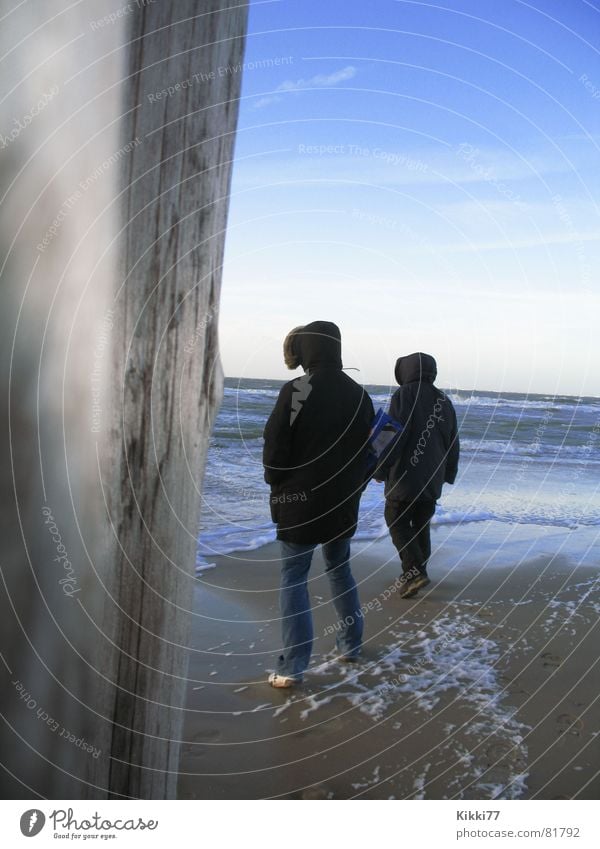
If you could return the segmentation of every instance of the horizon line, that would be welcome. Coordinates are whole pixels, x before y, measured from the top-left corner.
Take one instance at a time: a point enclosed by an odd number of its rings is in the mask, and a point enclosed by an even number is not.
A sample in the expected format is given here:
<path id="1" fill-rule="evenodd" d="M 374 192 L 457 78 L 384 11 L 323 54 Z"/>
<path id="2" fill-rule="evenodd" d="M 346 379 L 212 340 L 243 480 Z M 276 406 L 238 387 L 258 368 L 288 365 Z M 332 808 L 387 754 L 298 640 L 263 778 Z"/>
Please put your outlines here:
<path id="1" fill-rule="evenodd" d="M 448 392 L 463 393 L 471 393 L 492 394 L 497 395 L 508 394 L 528 396 L 534 395 L 555 398 L 560 397 L 564 397 L 576 399 L 588 399 L 596 401 L 600 401 L 600 395 L 583 395 L 579 394 L 575 395 L 562 392 L 528 392 L 508 390 L 499 390 L 475 388 L 468 389 L 456 387 L 438 387 Z M 291 376 L 289 379 L 269 377 L 242 377 L 231 375 L 224 375 L 224 380 L 235 380 L 242 381 L 246 380 L 267 381 L 284 384 L 296 378 Z M 399 384 L 383 383 L 366 383 L 361 385 L 368 387 L 377 387 L 394 389 Z"/>

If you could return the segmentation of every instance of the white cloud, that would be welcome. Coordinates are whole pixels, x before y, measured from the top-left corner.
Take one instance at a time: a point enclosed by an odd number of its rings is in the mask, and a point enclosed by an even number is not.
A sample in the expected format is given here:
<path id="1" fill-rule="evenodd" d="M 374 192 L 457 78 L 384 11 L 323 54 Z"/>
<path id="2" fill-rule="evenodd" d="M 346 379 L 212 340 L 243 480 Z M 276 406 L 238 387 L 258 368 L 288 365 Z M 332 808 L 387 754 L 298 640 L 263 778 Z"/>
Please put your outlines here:
<path id="1" fill-rule="evenodd" d="M 272 96 L 266 96 L 261 98 L 254 103 L 253 108 L 258 109 L 264 108 L 268 106 L 281 100 L 279 96 L 274 95 Z"/>
<path id="2" fill-rule="evenodd" d="M 282 83 L 277 87 L 276 92 L 281 92 L 300 91 L 315 88 L 331 87 L 351 79 L 357 74 L 356 67 L 348 66 L 330 74 L 319 74 L 307 79 L 287 80 Z M 258 109 L 264 108 L 281 100 L 280 96 L 275 94 L 264 96 L 254 103 L 253 108 Z"/>
<path id="3" fill-rule="evenodd" d="M 278 88 L 279 91 L 294 91 L 317 87 L 330 87 L 353 78 L 356 74 L 356 68 L 352 66 L 348 66 L 344 68 L 327 75 L 323 74 L 316 75 L 307 79 L 300 79 L 295 81 L 289 80 L 282 83 Z"/>

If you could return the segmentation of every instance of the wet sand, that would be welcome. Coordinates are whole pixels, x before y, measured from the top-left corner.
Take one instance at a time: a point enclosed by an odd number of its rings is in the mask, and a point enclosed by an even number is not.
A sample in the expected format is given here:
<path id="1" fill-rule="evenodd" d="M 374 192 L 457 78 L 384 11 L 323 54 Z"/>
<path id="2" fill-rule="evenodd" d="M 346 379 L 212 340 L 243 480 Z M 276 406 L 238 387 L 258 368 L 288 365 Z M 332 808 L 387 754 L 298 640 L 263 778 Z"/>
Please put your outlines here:
<path id="1" fill-rule="evenodd" d="M 332 798 L 411 799 L 567 798 L 598 799 L 600 792 L 600 664 L 598 660 L 600 606 L 598 542 L 590 532 L 484 522 L 465 526 L 441 526 L 433 531 L 432 584 L 411 601 L 398 598 L 399 560 L 389 540 L 353 544 L 353 565 L 365 617 L 365 645 L 361 663 L 349 667 L 334 660 L 336 616 L 318 551 L 313 562 L 310 586 L 315 625 L 314 657 L 301 688 L 274 691 L 265 681 L 280 647 L 278 612 L 279 549 L 275 543 L 255 551 L 216 558 L 217 568 L 198 575 L 195 588 L 187 706 L 178 795 L 186 799 Z"/>

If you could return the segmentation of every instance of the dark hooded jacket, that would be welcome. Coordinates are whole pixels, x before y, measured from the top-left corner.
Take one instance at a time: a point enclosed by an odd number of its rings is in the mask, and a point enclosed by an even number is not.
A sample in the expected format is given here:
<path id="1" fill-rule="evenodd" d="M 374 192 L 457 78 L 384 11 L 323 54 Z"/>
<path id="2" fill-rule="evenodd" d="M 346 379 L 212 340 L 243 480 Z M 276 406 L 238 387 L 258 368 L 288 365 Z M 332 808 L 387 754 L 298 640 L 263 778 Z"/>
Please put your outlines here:
<path id="1" fill-rule="evenodd" d="M 277 526 L 278 539 L 296 543 L 315 544 L 351 537 L 355 533 L 360 499 L 366 472 L 367 443 L 373 416 L 373 405 L 366 391 L 342 371 L 340 331 L 334 323 L 314 322 L 293 331 L 293 338 L 286 340 L 285 359 L 295 367 L 301 364 L 306 373 L 283 386 L 273 411 L 265 427 L 263 459 L 266 481 L 271 487 L 271 515 Z"/>
<path id="2" fill-rule="evenodd" d="M 459 454 L 459 440 L 455 410 L 449 398 L 440 390 L 434 386 L 437 370 L 435 359 L 428 354 L 416 353 L 398 359 L 395 368 L 395 376 L 400 387 L 393 395 L 390 406 L 390 415 L 405 427 L 394 449 L 377 472 L 376 477 L 385 481 L 385 498 L 395 501 L 436 500 L 440 497 L 444 482 L 453 483 L 457 473 Z"/>

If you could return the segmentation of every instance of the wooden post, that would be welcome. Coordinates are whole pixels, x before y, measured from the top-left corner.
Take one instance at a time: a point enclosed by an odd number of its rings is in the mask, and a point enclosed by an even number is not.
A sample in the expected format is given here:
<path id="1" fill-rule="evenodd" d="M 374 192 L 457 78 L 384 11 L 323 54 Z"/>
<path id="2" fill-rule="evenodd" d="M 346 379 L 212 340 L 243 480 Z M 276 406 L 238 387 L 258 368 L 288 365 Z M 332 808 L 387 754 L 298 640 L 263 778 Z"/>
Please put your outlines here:
<path id="1" fill-rule="evenodd" d="M 6 798 L 71 798 L 98 791 L 84 783 L 100 758 L 95 729 L 94 692 L 101 684 L 95 670 L 103 592 L 100 580 L 114 567 L 99 555 L 104 504 L 98 482 L 95 423 L 102 371 L 109 360 L 107 321 L 116 267 L 109 247 L 116 232 L 114 206 L 118 180 L 120 59 L 121 22 L 96 24 L 115 7 L 105 0 L 92 5 L 19 3 L 0 1 L 0 71 L 4 85 L 0 113 L 0 528 L 0 679 L 2 720 L 0 724 L 1 795 Z M 118 48 L 112 59 L 101 58 Z"/>
<path id="2" fill-rule="evenodd" d="M 1 269 L 0 290 L 1 493 L 3 506 L 0 599 L 2 701 L 0 785 L 4 798 L 174 797 L 176 786 L 201 485 L 211 420 L 220 401 L 222 383 L 216 335 L 221 270 L 247 11 L 218 0 L 105 2 L 50 11 L 44 25 L 37 4 L 0 2 L 3 79 L 8 94 L 0 108 Z"/>
<path id="3" fill-rule="evenodd" d="M 123 163 L 122 234 L 119 240 L 120 284 L 114 300 L 116 373 L 110 461 L 105 468 L 109 510 L 114 532 L 114 574 L 106 630 L 115 620 L 117 652 L 111 666 L 116 695 L 112 716 L 108 786 L 110 794 L 154 798 L 175 796 L 188 662 L 188 641 L 202 479 L 210 428 L 222 394 L 222 374 L 218 356 L 217 323 L 225 229 L 239 98 L 247 9 L 216 0 L 202 3 L 189 0 L 175 3 L 155 2 L 130 15 L 128 62 L 124 84 L 122 145 L 135 145 Z"/>

